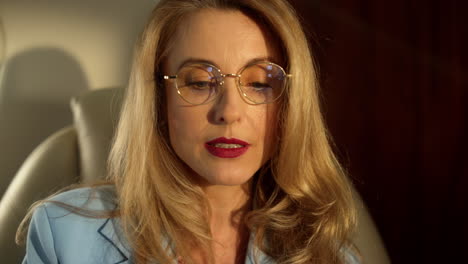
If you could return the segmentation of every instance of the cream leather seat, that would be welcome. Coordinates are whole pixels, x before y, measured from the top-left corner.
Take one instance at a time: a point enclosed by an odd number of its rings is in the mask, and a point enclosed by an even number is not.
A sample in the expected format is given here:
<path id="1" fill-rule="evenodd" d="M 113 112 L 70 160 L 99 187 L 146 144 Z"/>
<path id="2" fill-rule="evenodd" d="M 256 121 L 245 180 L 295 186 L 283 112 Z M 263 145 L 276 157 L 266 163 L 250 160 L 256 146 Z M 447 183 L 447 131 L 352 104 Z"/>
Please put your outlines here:
<path id="1" fill-rule="evenodd" d="M 64 128 L 53 134 L 33 151 L 24 163 L 13 180 L 0 202 L 0 252 L 2 263 L 20 263 L 25 251 L 24 247 L 18 247 L 14 241 L 16 229 L 32 203 L 47 196 L 65 186 L 80 182 L 90 182 L 104 177 L 106 162 L 114 129 L 117 123 L 123 93 L 123 89 L 114 88 L 91 91 L 72 99 L 71 106 L 74 117 L 74 124 Z M 367 210 L 360 200 L 360 196 L 356 195 L 360 208 L 359 216 L 360 222 L 357 234 L 353 239 L 355 243 L 360 250 L 366 263 L 371 264 L 375 263 L 380 264 L 390 263 L 384 247 L 376 228 Z"/>

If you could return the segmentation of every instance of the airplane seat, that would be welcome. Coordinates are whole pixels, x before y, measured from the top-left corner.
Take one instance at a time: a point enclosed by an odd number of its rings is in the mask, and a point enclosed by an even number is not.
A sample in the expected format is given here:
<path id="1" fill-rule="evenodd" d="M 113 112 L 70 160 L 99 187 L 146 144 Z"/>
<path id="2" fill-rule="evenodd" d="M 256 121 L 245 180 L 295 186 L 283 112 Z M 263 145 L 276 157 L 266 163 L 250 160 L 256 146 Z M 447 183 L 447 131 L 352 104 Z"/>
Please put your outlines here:
<path id="1" fill-rule="evenodd" d="M 132 62 L 134 46 L 158 0 L 129 1 L 125 0 L 84 0 L 80 1 L 66 0 L 0 0 L 0 200 L 28 154 L 52 133 L 74 121 L 69 106 L 70 98 L 87 90 L 94 90 L 109 87 L 122 87 L 127 84 Z M 2 247 L 0 252 L 3 256 Z"/>
<path id="2" fill-rule="evenodd" d="M 74 119 L 74 124 L 61 129 L 50 136 L 44 141 L 29 155 L 16 174 L 0 202 L 0 247 L 2 254 L 2 263 L 20 263 L 25 253 L 25 247 L 15 245 L 15 234 L 19 224 L 25 216 L 28 209 L 35 201 L 43 199 L 62 188 L 75 183 L 90 183 L 105 177 L 106 160 L 110 147 L 114 128 L 117 122 L 123 90 L 119 88 L 94 90 L 72 98 L 70 105 Z"/>

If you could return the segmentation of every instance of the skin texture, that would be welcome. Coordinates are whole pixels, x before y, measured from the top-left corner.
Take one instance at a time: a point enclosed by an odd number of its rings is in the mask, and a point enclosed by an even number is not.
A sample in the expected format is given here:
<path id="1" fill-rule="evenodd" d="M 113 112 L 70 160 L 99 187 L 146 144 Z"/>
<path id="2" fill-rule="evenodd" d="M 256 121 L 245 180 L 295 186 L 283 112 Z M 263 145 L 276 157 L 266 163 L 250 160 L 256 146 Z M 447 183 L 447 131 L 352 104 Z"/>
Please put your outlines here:
<path id="1" fill-rule="evenodd" d="M 243 216 L 250 208 L 249 181 L 258 169 L 269 160 L 276 147 L 276 138 L 278 103 L 255 105 L 247 104 L 241 96 L 234 78 L 226 78 L 223 91 L 216 100 L 205 105 L 194 106 L 187 103 L 178 95 L 173 81 L 166 81 L 167 108 L 170 142 L 177 155 L 192 171 L 191 177 L 202 187 L 211 206 L 210 225 L 214 241 L 213 248 L 216 263 L 243 263 L 248 239 L 248 232 L 241 220 Z M 206 9 L 196 12 L 183 21 L 179 26 L 164 64 L 164 74 L 175 75 L 183 62 L 188 59 L 200 59 L 209 61 L 224 73 L 236 73 L 252 59 L 266 58 L 278 64 L 279 56 L 278 50 L 268 32 L 243 13 L 236 11 Z M 249 143 L 250 147 L 242 156 L 234 158 L 222 158 L 212 155 L 205 147 L 205 143 L 219 137 L 236 138 Z M 199 263 L 206 263 L 203 253 L 194 249 L 193 258 Z"/>

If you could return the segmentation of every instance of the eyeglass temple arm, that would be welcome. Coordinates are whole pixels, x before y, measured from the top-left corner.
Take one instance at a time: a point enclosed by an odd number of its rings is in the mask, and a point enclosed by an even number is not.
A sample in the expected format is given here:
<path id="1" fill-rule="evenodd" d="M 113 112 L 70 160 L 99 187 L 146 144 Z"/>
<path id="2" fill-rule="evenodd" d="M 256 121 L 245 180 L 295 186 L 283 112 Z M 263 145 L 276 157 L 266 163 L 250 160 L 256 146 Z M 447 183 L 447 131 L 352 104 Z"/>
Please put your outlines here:
<path id="1" fill-rule="evenodd" d="M 173 79 L 177 78 L 177 75 L 167 76 L 169 75 L 163 75 L 163 79 L 168 80 L 169 79 Z"/>

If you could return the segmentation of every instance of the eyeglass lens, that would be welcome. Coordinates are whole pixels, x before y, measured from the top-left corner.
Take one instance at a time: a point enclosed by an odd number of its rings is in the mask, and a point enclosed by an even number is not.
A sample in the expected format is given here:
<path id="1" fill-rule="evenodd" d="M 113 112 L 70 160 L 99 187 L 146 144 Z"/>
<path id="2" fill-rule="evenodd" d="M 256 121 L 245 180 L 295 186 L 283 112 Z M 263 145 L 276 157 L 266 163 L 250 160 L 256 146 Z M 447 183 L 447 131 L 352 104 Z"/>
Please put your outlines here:
<path id="1" fill-rule="evenodd" d="M 255 104 L 270 103 L 277 99 L 281 94 L 284 88 L 285 80 L 285 73 L 283 69 L 275 64 L 263 63 L 259 63 L 246 67 L 240 74 L 241 76 L 238 81 L 243 96 L 248 100 Z M 223 79 L 220 72 L 212 66 L 200 64 L 183 66 L 177 75 L 177 88 L 179 93 L 184 100 L 192 104 L 202 104 L 207 103 L 214 99 L 220 91 L 219 86 Z"/>

